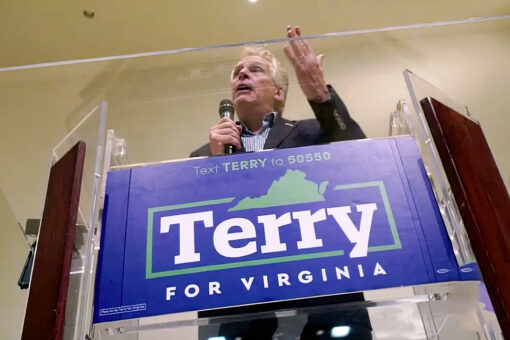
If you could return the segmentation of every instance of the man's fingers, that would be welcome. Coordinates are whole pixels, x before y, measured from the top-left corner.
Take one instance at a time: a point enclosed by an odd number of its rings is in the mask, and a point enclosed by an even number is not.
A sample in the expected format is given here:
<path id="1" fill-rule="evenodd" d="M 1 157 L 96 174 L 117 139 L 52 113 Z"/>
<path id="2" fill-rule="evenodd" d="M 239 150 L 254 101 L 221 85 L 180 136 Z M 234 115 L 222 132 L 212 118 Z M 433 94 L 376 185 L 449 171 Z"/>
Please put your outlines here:
<path id="1" fill-rule="evenodd" d="M 316 56 L 307 41 L 299 39 L 302 35 L 301 27 L 288 25 L 286 29 L 287 37 L 290 39 L 288 45 L 283 46 L 284 51 L 291 63 L 293 67 L 300 86 L 307 99 L 312 100 L 319 98 L 324 98 L 329 93 L 324 78 L 322 65 L 323 55 Z"/>
<path id="2" fill-rule="evenodd" d="M 313 52 L 307 42 L 303 40 L 293 40 L 289 41 L 289 43 L 292 48 L 296 58 L 303 58 L 305 55 L 309 54 L 313 54 Z M 290 38 L 297 38 L 301 37 L 301 31 L 299 27 L 298 26 L 294 27 L 290 26 L 287 26 L 287 37 Z"/>
<path id="3" fill-rule="evenodd" d="M 298 40 L 290 40 L 289 43 L 295 56 L 295 58 L 301 57 L 304 52 L 302 49 L 302 41 Z M 294 27 L 291 26 L 290 29 L 287 29 L 287 37 L 290 38 L 295 38 L 299 37 Z"/>
<path id="4" fill-rule="evenodd" d="M 212 125 L 211 129 L 219 129 L 230 128 L 235 131 L 237 130 L 235 122 L 230 119 L 226 118 L 221 118 L 213 127 Z"/>
<path id="5" fill-rule="evenodd" d="M 237 129 L 233 128 L 235 129 L 229 128 L 224 128 L 226 129 L 217 130 L 216 133 L 220 135 L 229 135 L 233 137 L 234 138 L 239 138 L 240 136 Z"/>
<path id="6" fill-rule="evenodd" d="M 218 134 L 212 136 L 213 138 L 213 142 L 217 144 L 223 144 L 221 145 L 229 144 L 234 145 L 240 147 L 240 144 L 239 139 L 230 135 L 222 135 Z"/>
<path id="7" fill-rule="evenodd" d="M 213 136 L 213 141 L 218 144 L 225 145 L 229 144 L 232 145 L 236 146 L 239 150 L 240 146 L 240 142 L 239 139 L 230 135 L 218 135 L 220 134 Z"/>
<path id="8" fill-rule="evenodd" d="M 310 46 L 306 40 L 299 40 L 300 46 L 302 49 L 304 53 L 308 53 L 313 54 L 313 52 Z M 299 26 L 296 26 L 295 29 L 296 35 L 297 37 L 301 37 L 302 35 L 301 30 Z"/>
<path id="9" fill-rule="evenodd" d="M 235 125 L 235 122 L 229 118 L 225 117 L 221 118 L 216 124 L 217 125 L 225 123 L 230 123 L 234 125 Z"/>
<path id="10" fill-rule="evenodd" d="M 217 139 L 218 137 L 225 136 L 230 136 L 234 138 L 239 139 L 240 136 L 237 130 L 237 129 L 228 128 L 225 128 L 221 129 L 212 129 L 210 133 L 211 139 Z"/>
<path id="11" fill-rule="evenodd" d="M 209 136 L 211 144 L 218 145 L 224 145 L 228 144 L 236 146 L 239 150 L 241 147 L 240 142 L 241 126 L 236 126 L 235 122 L 230 119 L 226 118 L 221 118 L 216 124 L 211 127 Z"/>
<path id="12" fill-rule="evenodd" d="M 228 129 L 233 131 L 237 131 L 237 129 L 235 125 L 234 124 L 226 123 L 221 123 L 223 124 L 216 125 L 211 128 L 211 130 L 221 130 Z"/>
<path id="13" fill-rule="evenodd" d="M 294 53 L 289 45 L 284 45 L 283 49 L 287 57 L 293 66 L 294 65 L 297 63 L 297 60 Z"/>
<path id="14" fill-rule="evenodd" d="M 323 61 L 324 55 L 322 54 L 320 54 L 316 57 L 318 65 L 320 70 L 323 71 Z"/>
<path id="15" fill-rule="evenodd" d="M 237 126 L 234 121 L 228 118 L 221 118 L 217 123 L 210 128 L 209 133 L 210 151 L 212 155 L 219 155 L 224 154 L 224 145 L 234 145 L 237 149 L 241 149 L 241 145 L 240 138 L 241 131 L 240 126 Z"/>

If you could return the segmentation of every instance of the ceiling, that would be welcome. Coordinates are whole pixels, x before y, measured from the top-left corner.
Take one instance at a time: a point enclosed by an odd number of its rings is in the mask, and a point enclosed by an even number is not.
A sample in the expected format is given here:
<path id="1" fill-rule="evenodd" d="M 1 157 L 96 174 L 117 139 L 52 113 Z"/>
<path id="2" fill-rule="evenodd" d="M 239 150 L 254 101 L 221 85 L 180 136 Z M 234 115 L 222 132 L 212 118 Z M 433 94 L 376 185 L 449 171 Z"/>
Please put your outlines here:
<path id="1" fill-rule="evenodd" d="M 1 0 L 0 5 L 0 67 L 136 53 L 267 39 L 282 38 L 286 24 L 300 24 L 306 34 L 312 34 L 460 19 L 510 14 L 510 1 L 506 0 L 333 0 L 309 1 L 283 0 L 262 0 L 252 3 L 247 0 L 181 1 L 154 0 L 145 2 L 131 0 L 47 1 L 20 0 L 16 1 Z"/>

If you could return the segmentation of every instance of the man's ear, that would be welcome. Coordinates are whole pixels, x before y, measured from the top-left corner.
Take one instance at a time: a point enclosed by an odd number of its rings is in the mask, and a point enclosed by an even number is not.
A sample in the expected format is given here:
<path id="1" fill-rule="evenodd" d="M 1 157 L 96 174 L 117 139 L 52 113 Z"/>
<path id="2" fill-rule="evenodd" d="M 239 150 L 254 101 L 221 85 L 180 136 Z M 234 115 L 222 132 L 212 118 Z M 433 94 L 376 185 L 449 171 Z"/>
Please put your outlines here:
<path id="1" fill-rule="evenodd" d="M 283 102 L 285 96 L 284 91 L 282 87 L 277 87 L 275 93 L 274 97 L 277 102 Z"/>

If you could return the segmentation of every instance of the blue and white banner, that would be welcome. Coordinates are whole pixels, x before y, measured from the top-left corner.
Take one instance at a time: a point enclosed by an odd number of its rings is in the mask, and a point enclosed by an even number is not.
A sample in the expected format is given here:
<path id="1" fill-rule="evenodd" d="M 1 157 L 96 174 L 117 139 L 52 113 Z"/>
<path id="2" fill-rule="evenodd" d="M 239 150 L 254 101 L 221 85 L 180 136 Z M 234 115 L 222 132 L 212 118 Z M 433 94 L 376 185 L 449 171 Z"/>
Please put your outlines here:
<path id="1" fill-rule="evenodd" d="M 422 163 L 413 140 L 409 136 L 374 140 L 361 140 L 298 148 L 189 160 L 111 172 L 108 176 L 96 289 L 95 322 L 101 322 L 186 311 L 198 310 L 407 285 L 478 278 L 477 268 L 458 269 Z"/>

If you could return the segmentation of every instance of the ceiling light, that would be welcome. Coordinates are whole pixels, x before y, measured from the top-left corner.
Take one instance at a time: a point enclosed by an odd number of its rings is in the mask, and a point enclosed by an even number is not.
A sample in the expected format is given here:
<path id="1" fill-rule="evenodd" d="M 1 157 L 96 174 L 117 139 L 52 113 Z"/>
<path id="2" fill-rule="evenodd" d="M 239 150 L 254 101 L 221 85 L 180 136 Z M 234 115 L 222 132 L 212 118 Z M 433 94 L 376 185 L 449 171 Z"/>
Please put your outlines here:
<path id="1" fill-rule="evenodd" d="M 258 1 L 259 0 L 248 0 L 249 2 L 254 3 Z"/>
<path id="2" fill-rule="evenodd" d="M 332 328 L 330 334 L 332 338 L 341 338 L 345 337 L 350 334 L 351 328 L 350 326 L 337 326 Z"/>

